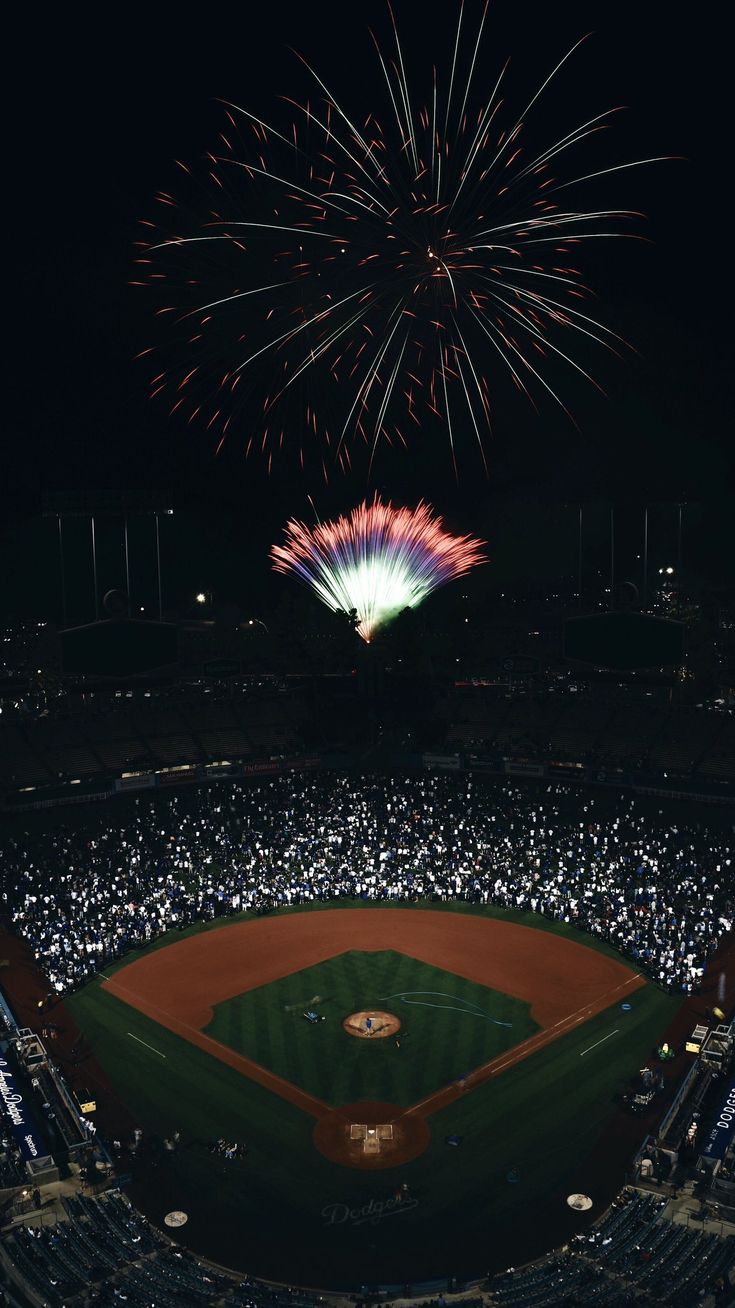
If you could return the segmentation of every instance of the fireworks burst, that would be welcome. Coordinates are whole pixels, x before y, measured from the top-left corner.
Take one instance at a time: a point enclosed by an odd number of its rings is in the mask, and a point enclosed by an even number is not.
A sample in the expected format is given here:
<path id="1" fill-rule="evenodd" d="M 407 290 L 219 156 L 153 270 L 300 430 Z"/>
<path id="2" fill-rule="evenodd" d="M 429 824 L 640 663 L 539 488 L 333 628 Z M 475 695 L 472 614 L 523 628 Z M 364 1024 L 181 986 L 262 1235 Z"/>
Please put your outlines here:
<path id="1" fill-rule="evenodd" d="M 478 69 L 487 3 L 477 29 L 469 32 L 461 0 L 445 92 L 434 68 L 425 103 L 413 101 L 396 23 L 389 54 L 374 42 L 386 93 L 387 118 L 349 112 L 305 60 L 317 97 L 296 105 L 291 127 L 280 131 L 242 107 L 227 105 L 225 128 L 203 171 L 183 165 L 183 196 L 159 192 L 158 220 L 144 223 L 134 283 L 154 292 L 165 339 L 140 353 L 152 365 L 150 395 L 164 397 L 172 414 L 203 421 L 219 449 L 234 435 L 247 453 L 260 451 L 270 467 L 280 453 L 294 453 L 302 467 L 312 448 L 321 461 L 326 479 L 334 466 L 346 471 L 361 447 L 370 468 L 380 442 L 407 446 L 436 420 L 443 425 L 456 475 L 458 446 L 469 438 L 485 464 L 493 391 L 507 379 L 535 405 L 546 394 L 565 409 L 555 378 L 565 368 L 596 384 L 585 363 L 589 345 L 614 351 L 625 342 L 588 311 L 579 262 L 587 242 L 623 235 L 635 214 L 628 210 L 574 207 L 575 187 L 652 159 L 600 166 L 599 158 L 565 173 L 563 166 L 610 125 L 615 108 L 574 124 L 546 145 L 526 139 L 548 87 L 585 38 L 562 56 L 518 116 L 505 102 L 506 62 L 487 101 L 475 102 Z"/>
<path id="2" fill-rule="evenodd" d="M 275 571 L 297 574 L 332 611 L 356 612 L 359 619 L 357 631 L 369 643 L 376 631 L 406 609 L 417 607 L 430 592 L 486 560 L 480 549 L 486 542 L 467 536 L 453 536 L 444 529 L 442 521 L 423 500 L 414 511 L 382 503 L 376 496 L 372 503 L 364 501 L 349 514 L 311 528 L 293 519 L 286 526 L 286 545 L 272 547 L 271 557 Z"/>

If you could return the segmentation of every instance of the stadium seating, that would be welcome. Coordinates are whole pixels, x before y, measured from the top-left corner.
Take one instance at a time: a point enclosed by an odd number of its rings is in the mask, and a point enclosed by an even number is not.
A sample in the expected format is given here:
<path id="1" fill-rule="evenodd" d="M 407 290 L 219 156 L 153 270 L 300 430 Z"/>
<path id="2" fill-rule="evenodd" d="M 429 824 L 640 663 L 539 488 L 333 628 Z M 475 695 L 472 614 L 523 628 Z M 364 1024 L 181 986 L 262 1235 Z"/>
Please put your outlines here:
<path id="1" fill-rule="evenodd" d="M 302 746 L 301 729 L 309 710 L 297 687 L 285 693 L 272 682 L 246 681 L 178 684 L 151 691 L 60 700 L 50 717 L 4 720 L 0 729 L 0 786 L 40 785 L 62 778 L 85 778 L 98 773 L 115 773 L 131 767 L 162 766 L 227 759 L 295 755 Z M 553 680 L 532 692 L 499 684 L 457 687 L 442 710 L 449 724 L 433 746 L 490 756 L 591 763 L 602 768 L 633 768 L 674 778 L 696 776 L 718 782 L 735 781 L 735 716 L 729 712 L 671 704 L 638 691 L 622 698 L 620 687 L 609 687 L 597 696 L 588 685 L 559 685 Z M 319 723 L 321 740 L 326 717 Z"/>
<path id="2" fill-rule="evenodd" d="M 711 1288 L 735 1266 L 735 1238 L 723 1238 L 662 1219 L 663 1199 L 637 1192 L 612 1208 L 601 1223 L 576 1239 L 561 1255 L 554 1255 L 534 1265 L 493 1278 L 488 1284 L 491 1303 L 499 1308 L 552 1308 L 564 1305 L 604 1305 L 608 1308 L 623 1308 L 630 1303 L 667 1305 L 671 1308 L 693 1308 L 701 1288 Z"/>
<path id="3" fill-rule="evenodd" d="M 701 775 L 724 781 L 735 779 L 735 715 L 728 714 L 720 716 L 720 729 L 708 752 L 699 763 L 698 771 Z"/>
<path id="4" fill-rule="evenodd" d="M 100 1199 L 66 1198 L 63 1202 L 66 1220 L 38 1229 L 20 1226 L 7 1233 L 4 1247 L 19 1279 L 48 1308 L 74 1303 L 86 1308 L 124 1302 L 136 1308 L 278 1308 L 317 1308 L 325 1299 L 306 1291 L 246 1280 L 239 1283 L 160 1237 L 124 1198 L 113 1193 Z M 662 1219 L 663 1200 L 634 1191 L 622 1197 L 601 1222 L 574 1239 L 570 1246 L 529 1266 L 488 1279 L 481 1295 L 451 1298 L 451 1308 L 565 1308 L 572 1304 L 585 1308 L 626 1308 L 631 1304 L 654 1304 L 666 1308 L 692 1308 L 702 1288 L 715 1290 L 735 1268 L 735 1241 Z M 438 1300 L 429 1298 L 418 1308 L 434 1308 Z"/>
<path id="5" fill-rule="evenodd" d="M 62 1199 L 65 1220 L 41 1228 L 18 1226 L 6 1234 L 3 1247 L 21 1283 L 48 1308 L 58 1308 L 68 1303 L 105 1306 L 124 1301 L 136 1308 L 193 1308 L 199 1305 L 234 1305 L 238 1308 L 314 1308 L 321 1300 L 311 1294 L 249 1281 L 239 1283 L 210 1267 L 198 1262 L 190 1253 L 164 1241 L 124 1198 L 114 1193 L 97 1200 L 83 1196 Z"/>
<path id="6" fill-rule="evenodd" d="M 3 786 L 43 784 L 52 781 L 56 775 L 53 771 L 51 765 L 44 760 L 43 754 L 36 751 L 23 727 L 11 723 L 0 728 L 0 782 Z"/>
<path id="7" fill-rule="evenodd" d="M 511 696 L 499 694 L 499 687 L 458 690 L 450 707 L 451 718 L 444 743 L 450 748 L 504 757 L 592 763 L 601 767 L 620 767 L 663 774 L 670 778 L 698 776 L 723 781 L 735 781 L 735 716 L 687 706 L 672 706 L 646 698 L 620 701 L 597 700 L 586 694 L 566 693 Z"/>
<path id="8" fill-rule="evenodd" d="M 146 699 L 102 701 L 68 702 L 65 715 L 4 721 L 0 727 L 0 788 L 45 785 L 61 779 L 86 778 L 100 773 L 117 774 L 131 768 L 162 767 L 259 756 L 292 755 L 300 751 L 300 707 L 295 696 L 278 695 L 272 688 L 254 687 L 249 695 L 247 684 L 208 688 L 197 685 L 193 687 L 179 686 Z"/>

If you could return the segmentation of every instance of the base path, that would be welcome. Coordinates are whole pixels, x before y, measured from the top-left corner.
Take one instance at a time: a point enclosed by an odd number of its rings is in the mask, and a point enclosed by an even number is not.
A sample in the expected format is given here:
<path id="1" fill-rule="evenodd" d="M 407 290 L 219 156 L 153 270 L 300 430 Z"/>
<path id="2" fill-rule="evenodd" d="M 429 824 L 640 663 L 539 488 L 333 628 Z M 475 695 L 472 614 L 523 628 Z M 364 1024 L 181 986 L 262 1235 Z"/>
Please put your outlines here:
<path id="1" fill-rule="evenodd" d="M 629 974 L 628 978 L 605 995 L 598 997 L 593 1004 L 586 1004 L 564 1018 L 531 1036 L 511 1050 L 497 1056 L 458 1081 L 434 1092 L 405 1111 L 410 1115 L 418 1113 L 424 1115 L 434 1113 L 465 1093 L 522 1061 L 589 1020 L 595 1015 L 615 1002 L 621 1000 L 645 983 L 640 974 Z"/>
<path id="2" fill-rule="evenodd" d="M 270 918 L 248 919 L 172 942 L 170 946 L 145 954 L 103 982 L 103 989 L 319 1120 L 333 1115 L 332 1107 L 205 1034 L 216 1005 L 346 951 L 399 951 L 433 966 L 528 1002 L 540 1032 L 473 1072 L 464 1082 L 447 1086 L 404 1112 L 415 1118 L 425 1118 L 462 1093 L 509 1068 L 597 1014 L 646 982 L 623 962 L 561 935 L 486 917 L 421 909 L 335 909 Z"/>

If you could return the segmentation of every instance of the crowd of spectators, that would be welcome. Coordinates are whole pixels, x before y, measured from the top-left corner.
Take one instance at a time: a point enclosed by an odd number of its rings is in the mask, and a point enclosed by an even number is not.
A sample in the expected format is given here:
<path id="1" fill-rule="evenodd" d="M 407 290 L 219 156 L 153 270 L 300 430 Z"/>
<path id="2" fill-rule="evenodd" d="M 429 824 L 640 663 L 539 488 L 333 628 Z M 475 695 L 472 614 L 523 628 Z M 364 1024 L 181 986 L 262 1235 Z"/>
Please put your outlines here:
<path id="1" fill-rule="evenodd" d="M 681 825 L 632 796 L 582 795 L 557 783 L 531 790 L 509 781 L 491 782 L 438 774 L 367 776 L 292 773 L 263 783 L 196 789 L 132 801 L 131 805 L 88 815 L 83 822 L 4 837 L 1 847 L 3 913 L 31 944 L 55 991 L 69 992 L 130 948 L 143 946 L 167 930 L 222 916 L 345 897 L 375 901 L 459 900 L 542 914 L 609 942 L 668 989 L 689 992 L 698 986 L 708 958 L 733 922 L 733 831 Z"/>
<path id="2" fill-rule="evenodd" d="M 490 1302 L 495 1308 L 568 1308 L 572 1305 L 591 1305 L 618 1308 L 659 1304 L 674 1308 L 691 1308 L 703 1302 L 711 1308 L 728 1308 L 733 1304 L 731 1274 L 735 1261 L 735 1240 L 667 1219 L 664 1199 L 627 1190 L 622 1193 L 600 1223 L 573 1237 L 566 1248 L 520 1270 L 512 1269 L 489 1280 Z"/>

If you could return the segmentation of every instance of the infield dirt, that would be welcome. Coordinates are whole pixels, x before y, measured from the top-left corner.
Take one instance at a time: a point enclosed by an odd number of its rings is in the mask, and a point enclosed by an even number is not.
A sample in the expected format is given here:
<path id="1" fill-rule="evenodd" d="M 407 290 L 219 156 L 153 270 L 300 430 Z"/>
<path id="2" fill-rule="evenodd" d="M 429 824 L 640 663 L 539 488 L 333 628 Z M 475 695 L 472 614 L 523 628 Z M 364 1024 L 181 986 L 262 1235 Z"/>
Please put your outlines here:
<path id="1" fill-rule="evenodd" d="M 476 1085 L 500 1073 L 572 1030 L 646 982 L 623 962 L 565 937 L 502 921 L 465 915 L 440 915 L 427 909 L 329 909 L 319 913 L 247 920 L 184 939 L 133 961 L 102 984 L 105 990 L 319 1120 L 333 1112 L 329 1105 L 205 1034 L 217 1004 L 349 950 L 376 951 L 392 949 L 530 1003 L 532 1019 L 542 1028 L 527 1040 L 474 1071 L 470 1077 L 444 1087 L 406 1110 L 408 1115 L 426 1117 Z"/>

